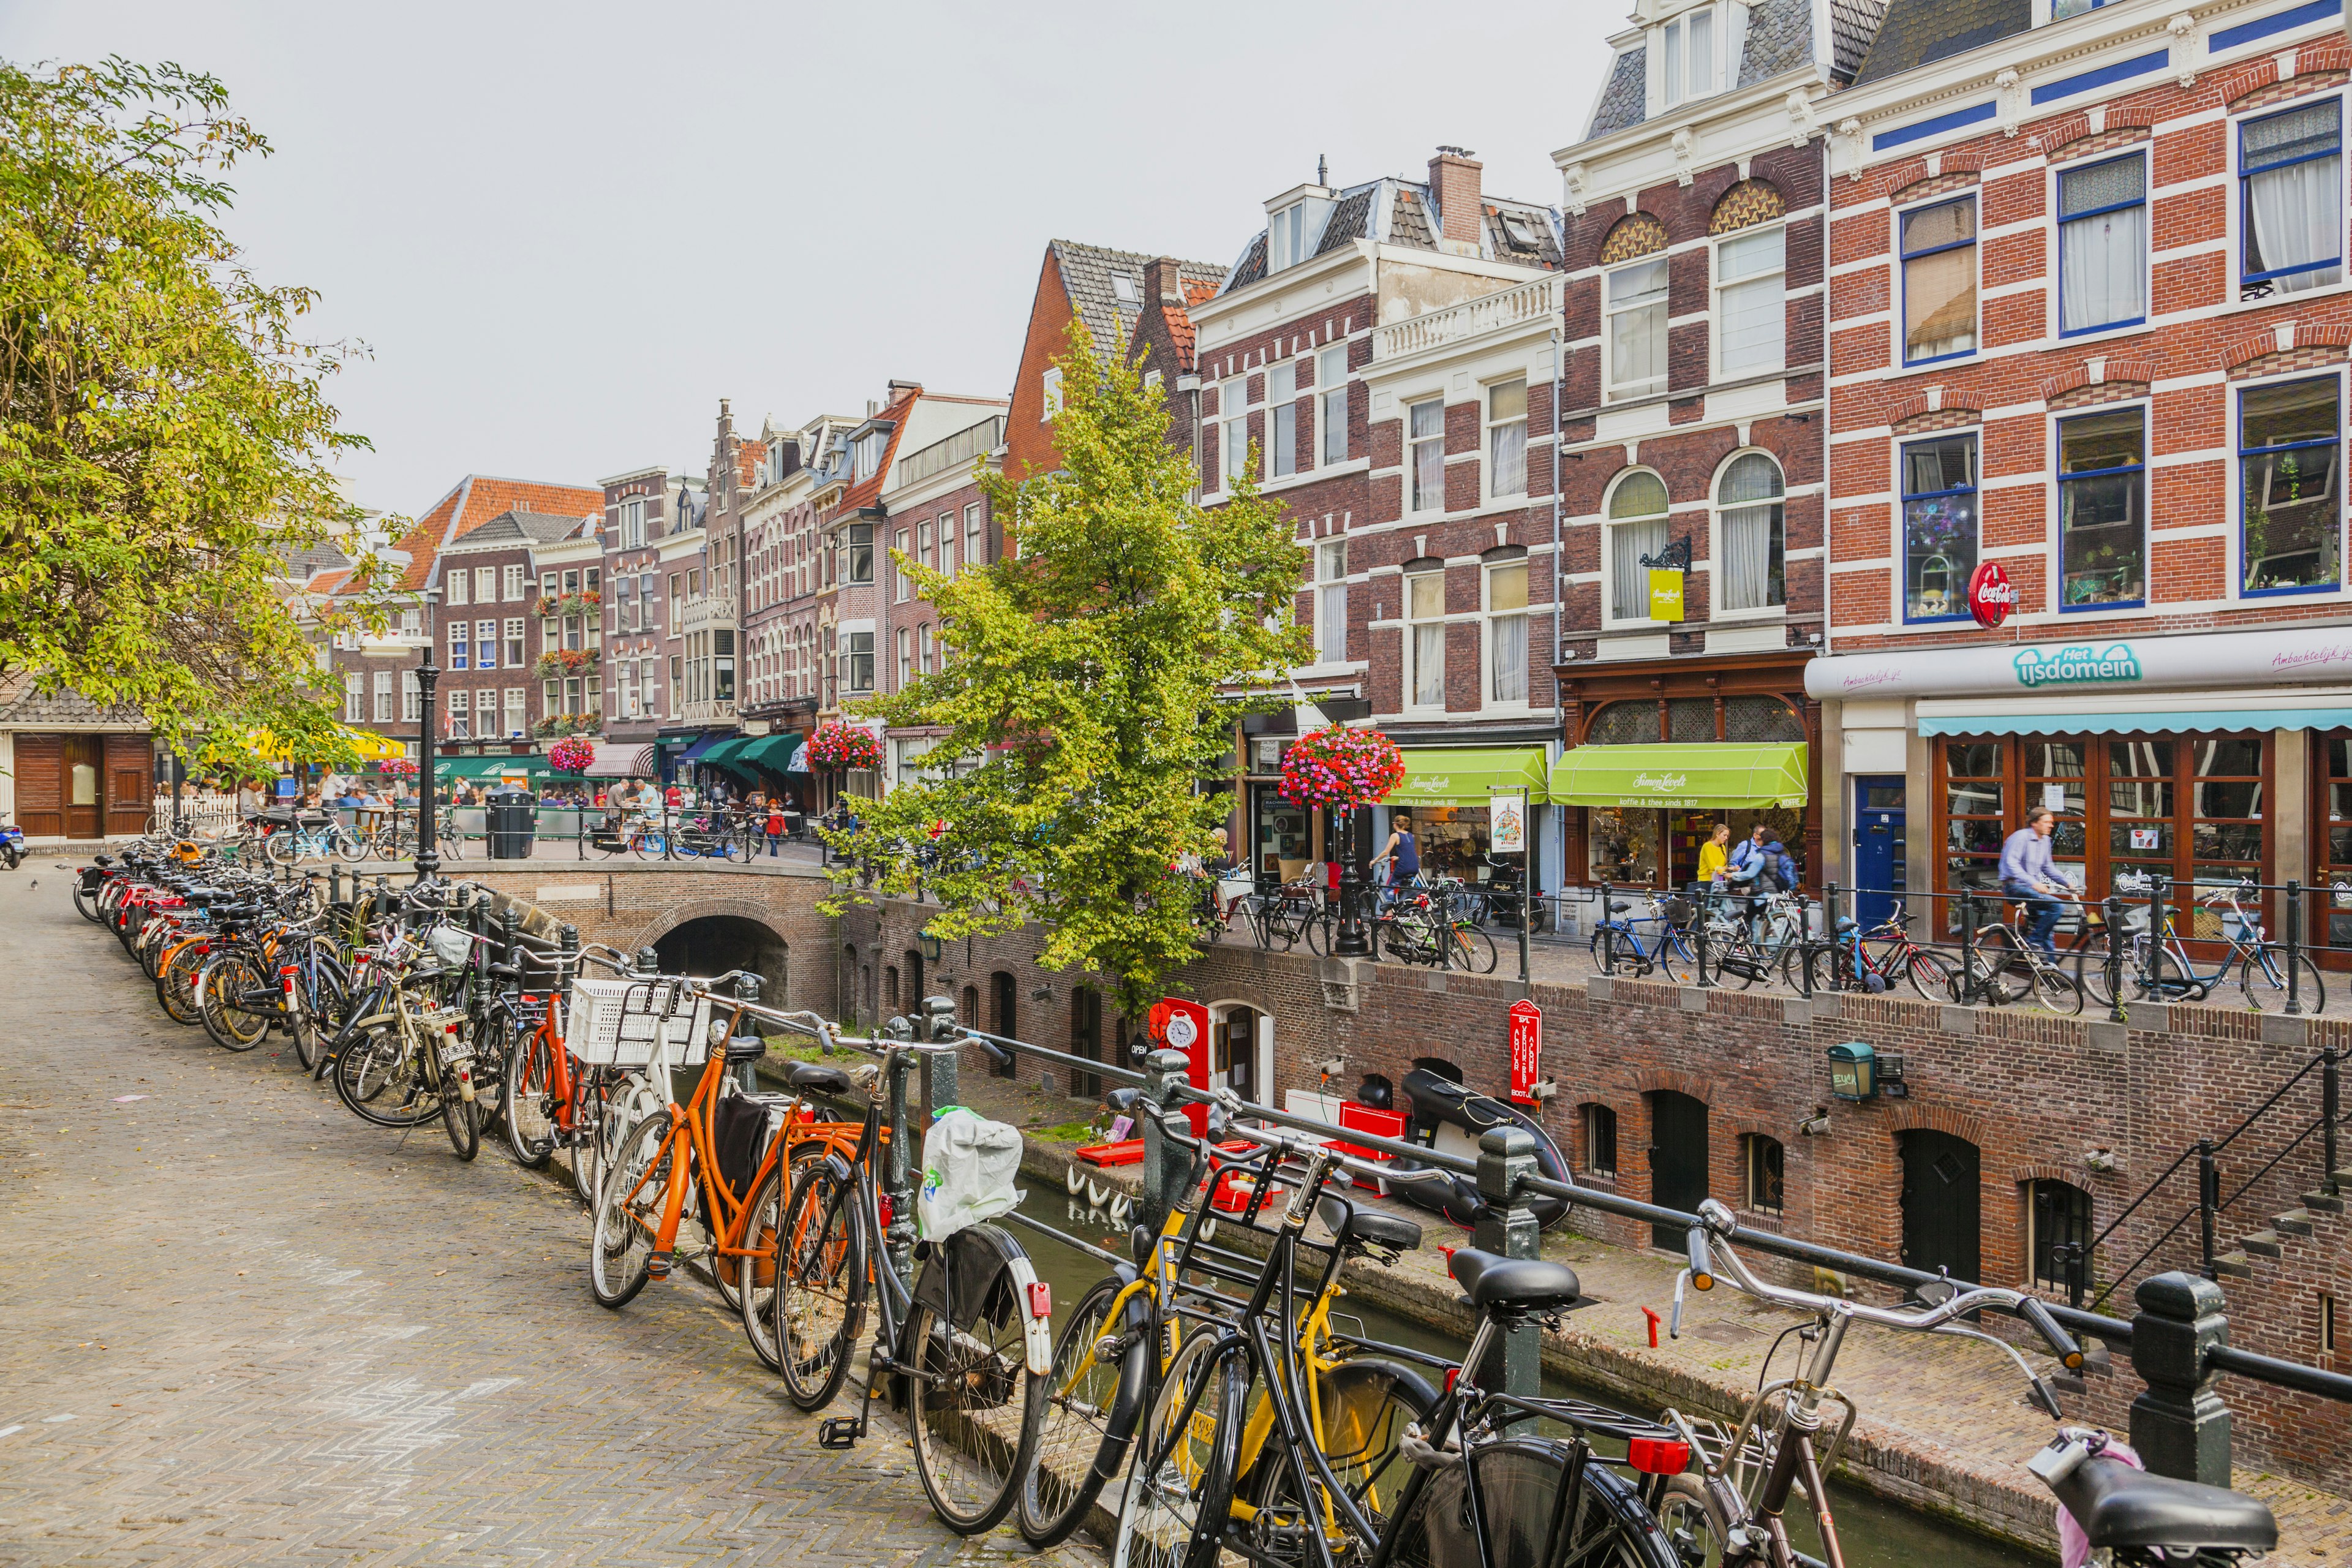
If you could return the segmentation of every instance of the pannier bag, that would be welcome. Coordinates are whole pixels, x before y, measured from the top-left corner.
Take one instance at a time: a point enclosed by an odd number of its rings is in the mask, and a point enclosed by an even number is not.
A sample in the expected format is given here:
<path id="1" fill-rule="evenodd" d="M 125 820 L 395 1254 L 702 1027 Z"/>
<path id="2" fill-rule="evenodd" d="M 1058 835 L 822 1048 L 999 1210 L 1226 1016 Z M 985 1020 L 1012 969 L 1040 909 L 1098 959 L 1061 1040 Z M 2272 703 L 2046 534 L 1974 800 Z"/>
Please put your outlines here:
<path id="1" fill-rule="evenodd" d="M 766 1149 L 772 1108 L 761 1099 L 738 1093 L 721 1096 L 713 1109 L 716 1162 L 729 1189 L 740 1199 L 748 1200 L 750 1185 Z"/>
<path id="2" fill-rule="evenodd" d="M 924 1137 L 922 1178 L 916 1206 L 919 1237 L 935 1243 L 1010 1210 L 1021 1198 L 1014 1186 L 1023 1148 L 1021 1134 L 1013 1127 L 989 1120 L 966 1107 L 949 1107 L 941 1110 Z"/>

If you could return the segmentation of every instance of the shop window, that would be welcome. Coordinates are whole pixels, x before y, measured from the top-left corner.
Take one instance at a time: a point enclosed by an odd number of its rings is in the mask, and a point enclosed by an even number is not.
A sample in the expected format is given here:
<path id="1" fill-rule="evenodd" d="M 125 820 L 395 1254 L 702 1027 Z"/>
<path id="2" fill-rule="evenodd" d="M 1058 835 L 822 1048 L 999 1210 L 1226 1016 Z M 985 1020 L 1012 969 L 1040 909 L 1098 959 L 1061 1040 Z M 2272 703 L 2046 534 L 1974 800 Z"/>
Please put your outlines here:
<path id="1" fill-rule="evenodd" d="M 1900 455 L 1905 542 L 1905 619 L 1912 622 L 1962 618 L 1967 615 L 1966 588 L 1978 561 L 1977 437 L 1961 434 L 1904 445 Z"/>
<path id="2" fill-rule="evenodd" d="M 1489 566 L 1485 574 L 1487 620 L 1487 698 L 1493 703 L 1517 705 L 1528 701 L 1528 565 L 1523 558 Z"/>
<path id="3" fill-rule="evenodd" d="M 2352 947 L 2352 739 L 2339 734 L 2322 742 L 2323 797 L 2317 807 L 2324 818 L 2322 834 L 2318 840 L 2321 860 L 2314 880 L 2326 888 L 2326 940 L 2331 946 Z"/>
<path id="4" fill-rule="evenodd" d="M 1596 807 L 1589 809 L 1587 831 L 1590 872 L 1592 881 L 1654 886 L 1658 882 L 1660 813 L 1653 809 Z"/>
<path id="5" fill-rule="evenodd" d="M 1968 195 L 1901 213 L 1899 221 L 1905 329 L 1904 357 L 1906 364 L 1917 364 L 1971 353 L 1977 349 L 1977 225 L 1974 195 Z"/>
<path id="6" fill-rule="evenodd" d="M 1723 739 L 1729 742 L 1772 743 L 1802 743 L 1808 739 L 1802 721 L 1791 705 L 1776 698 L 1761 696 L 1727 697 L 1723 701 Z"/>
<path id="7" fill-rule="evenodd" d="M 2090 1281 L 2089 1259 L 2085 1255 L 2093 1236 L 2093 1204 L 2090 1193 L 2065 1181 L 2039 1178 L 2027 1184 L 2026 1205 L 2032 1285 L 2036 1288 L 2063 1294 L 2076 1276 L 2086 1288 Z"/>
<path id="8" fill-rule="evenodd" d="M 1583 1139 L 1583 1167 L 1589 1174 L 1613 1178 L 1617 1173 L 1617 1117 L 1612 1108 L 1598 1103 L 1588 1103 L 1579 1108 Z"/>
<path id="9" fill-rule="evenodd" d="M 2200 886 L 2229 886 L 2242 880 L 2262 881 L 2264 859 L 2263 781 L 2264 741 L 2252 737 L 2210 737 L 2188 741 L 2191 766 L 2190 793 L 2191 874 Z M 2224 938 L 2227 910 L 2201 904 L 2196 906 L 2194 936 Z"/>
<path id="10" fill-rule="evenodd" d="M 2091 743 L 2084 741 L 2029 739 L 2021 742 L 2024 816 L 2046 808 L 2054 814 L 2051 848 L 2054 867 L 2079 887 L 2087 888 L 2087 760 Z"/>
<path id="11" fill-rule="evenodd" d="M 1587 730 L 1583 743 L 1599 745 L 1658 743 L 1662 737 L 1658 706 L 1655 702 L 1624 701 L 1605 705 L 1596 713 Z"/>
<path id="12" fill-rule="evenodd" d="M 1669 528 L 1667 490 L 1662 479 L 1645 469 L 1628 473 L 1618 480 L 1609 499 L 1607 531 L 1611 618 L 1620 621 L 1647 621 L 1650 617 L 1648 568 L 1642 563 L 1644 556 L 1654 557 L 1666 548 Z"/>
<path id="13" fill-rule="evenodd" d="M 1999 859 L 2006 830 L 2006 748 L 2002 742 L 1947 742 L 1943 747 L 1947 813 L 1946 890 L 1954 893 L 1969 889 L 1983 893 L 1999 888 Z M 1948 902 L 1945 907 L 1945 930 L 1958 930 L 1957 909 Z"/>
<path id="14" fill-rule="evenodd" d="M 1780 1141 L 1758 1132 L 1742 1136 L 1745 1207 L 1759 1213 L 1777 1215 L 1784 1213 L 1784 1148 Z"/>
<path id="15" fill-rule="evenodd" d="M 1666 703 L 1668 740 L 1676 742 L 1711 742 L 1717 739 L 1716 704 L 1712 699 L 1673 699 Z"/>
<path id="16" fill-rule="evenodd" d="M 2241 187 L 2242 299 L 2275 297 L 2341 282 L 2344 243 L 2341 101 L 2332 97 L 2310 105 L 2239 122 L 2239 174 Z"/>
<path id="17" fill-rule="evenodd" d="M 1734 459 L 1717 483 L 1714 567 L 1719 606 L 1727 612 L 1777 608 L 1785 605 L 1785 543 L 1784 488 L 1779 466 L 1767 455 L 1748 452 Z"/>
<path id="18" fill-rule="evenodd" d="M 2147 561 L 2145 411 L 2133 408 L 2063 419 L 2058 424 L 2061 582 L 2060 608 L 2064 611 L 2136 605 L 2145 602 Z"/>
<path id="19" fill-rule="evenodd" d="M 1408 574 L 1404 578 L 1408 616 L 1412 624 L 1412 704 L 1422 707 L 1444 707 L 1446 701 L 1444 597 L 1444 576 L 1442 569 Z"/>
<path id="20" fill-rule="evenodd" d="M 2139 325 L 2147 317 L 2148 265 L 2146 155 L 2137 152 L 2058 174 L 2061 336 Z"/>
<path id="21" fill-rule="evenodd" d="M 2241 394 L 2240 454 L 2242 591 L 2248 595 L 2332 587 L 2340 578 L 2341 444 L 2338 377 L 2330 376 L 2250 388 Z"/>

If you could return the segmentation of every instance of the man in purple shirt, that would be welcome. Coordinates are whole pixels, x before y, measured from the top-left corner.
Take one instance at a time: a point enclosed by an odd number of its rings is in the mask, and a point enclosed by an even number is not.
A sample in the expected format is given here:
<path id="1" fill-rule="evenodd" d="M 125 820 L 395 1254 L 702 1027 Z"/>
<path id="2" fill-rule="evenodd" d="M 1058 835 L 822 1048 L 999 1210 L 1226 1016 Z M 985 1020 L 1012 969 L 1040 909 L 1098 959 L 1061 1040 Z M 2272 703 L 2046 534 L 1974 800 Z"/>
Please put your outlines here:
<path id="1" fill-rule="evenodd" d="M 2032 919 L 2027 940 L 2054 961 L 2055 955 L 2053 934 L 2063 907 L 2059 900 L 2072 890 L 2053 864 L 2051 844 L 2055 815 L 2047 808 L 2038 808 L 2031 815 L 2028 825 L 2007 837 L 2000 858 L 2001 889 L 2009 897 L 2025 900 Z"/>

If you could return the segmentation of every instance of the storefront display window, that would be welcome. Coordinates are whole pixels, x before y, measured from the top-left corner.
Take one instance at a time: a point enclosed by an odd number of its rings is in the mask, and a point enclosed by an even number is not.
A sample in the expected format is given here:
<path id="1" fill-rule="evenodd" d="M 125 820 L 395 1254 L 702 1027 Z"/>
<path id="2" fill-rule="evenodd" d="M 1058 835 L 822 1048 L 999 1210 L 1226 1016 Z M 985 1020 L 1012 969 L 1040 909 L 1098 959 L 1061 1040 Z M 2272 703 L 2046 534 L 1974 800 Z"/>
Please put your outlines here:
<path id="1" fill-rule="evenodd" d="M 1450 875 L 1474 886 L 1484 879 L 1486 873 L 1484 859 L 1490 842 L 1488 806 L 1423 806 L 1410 807 L 1424 868 L 1433 874 Z"/>
<path id="2" fill-rule="evenodd" d="M 2341 735 L 2321 741 L 2315 738 L 2315 758 L 2320 773 L 2317 812 L 2321 817 L 2315 837 L 2318 860 L 2312 880 L 2325 888 L 2325 941 L 2331 946 L 2352 947 L 2352 738 Z"/>
<path id="3" fill-rule="evenodd" d="M 1255 868 L 1259 876 L 1290 881 L 1305 872 L 1310 857 L 1311 847 L 1309 810 L 1281 797 L 1277 784 L 1252 784 L 1255 817 L 1252 837 Z"/>
<path id="4" fill-rule="evenodd" d="M 1591 875 L 1594 881 L 1658 886 L 1660 813 L 1654 810 L 1595 807 L 1590 810 L 1588 831 Z"/>

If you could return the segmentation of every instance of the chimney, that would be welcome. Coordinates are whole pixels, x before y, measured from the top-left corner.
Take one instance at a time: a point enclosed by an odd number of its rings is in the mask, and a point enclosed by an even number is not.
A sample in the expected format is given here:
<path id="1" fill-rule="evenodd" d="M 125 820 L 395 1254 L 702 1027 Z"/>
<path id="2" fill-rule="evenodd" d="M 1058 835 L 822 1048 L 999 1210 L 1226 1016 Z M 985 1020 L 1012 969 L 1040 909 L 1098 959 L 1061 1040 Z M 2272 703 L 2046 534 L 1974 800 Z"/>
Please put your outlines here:
<path id="1" fill-rule="evenodd" d="M 1481 237 L 1481 176 L 1483 165 L 1472 158 L 1467 149 L 1443 145 L 1428 165 L 1430 189 L 1441 217 L 1441 238 L 1478 247 Z"/>
<path id="2" fill-rule="evenodd" d="M 1144 297 L 1147 301 L 1156 300 L 1163 304 L 1184 305 L 1184 299 L 1181 276 L 1181 262 L 1173 257 L 1161 257 L 1147 263 L 1144 275 Z"/>

